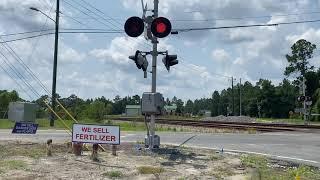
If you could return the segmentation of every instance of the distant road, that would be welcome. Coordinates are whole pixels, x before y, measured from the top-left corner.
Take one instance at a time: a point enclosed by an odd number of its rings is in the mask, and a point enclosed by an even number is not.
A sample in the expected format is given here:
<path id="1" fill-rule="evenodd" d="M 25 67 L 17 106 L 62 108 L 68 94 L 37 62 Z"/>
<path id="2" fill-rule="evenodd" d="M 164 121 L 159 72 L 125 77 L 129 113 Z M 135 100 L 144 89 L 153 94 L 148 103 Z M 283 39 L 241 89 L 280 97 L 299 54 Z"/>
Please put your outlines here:
<path id="1" fill-rule="evenodd" d="M 224 148 L 225 151 L 237 151 L 272 156 L 279 159 L 283 159 L 320 167 L 320 133 L 315 132 L 311 133 L 293 132 L 280 132 L 274 133 L 252 134 L 213 134 L 187 133 L 159 132 L 161 143 L 168 144 L 173 144 L 177 145 L 183 142 L 187 139 L 195 135 L 196 136 L 184 145 L 196 147 L 220 149 Z M 59 130 L 38 130 L 37 135 L 15 135 L 11 134 L 11 130 L 0 130 L 0 140 L 17 140 L 39 142 L 44 142 L 51 137 L 56 142 L 61 142 L 70 140 L 69 136 L 65 131 Z M 143 141 L 145 133 L 143 132 L 121 132 L 121 142 L 130 142 Z"/>

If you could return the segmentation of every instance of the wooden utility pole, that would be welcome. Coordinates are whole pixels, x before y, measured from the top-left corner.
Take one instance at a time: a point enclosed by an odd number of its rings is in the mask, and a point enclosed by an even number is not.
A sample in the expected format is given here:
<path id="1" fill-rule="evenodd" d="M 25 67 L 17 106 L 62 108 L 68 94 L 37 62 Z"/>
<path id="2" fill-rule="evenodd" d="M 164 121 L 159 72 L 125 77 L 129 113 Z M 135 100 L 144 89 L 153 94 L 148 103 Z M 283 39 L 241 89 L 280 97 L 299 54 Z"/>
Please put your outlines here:
<path id="1" fill-rule="evenodd" d="M 59 29 L 59 14 L 60 10 L 59 3 L 60 0 L 57 0 L 56 5 L 56 12 L 55 29 L 55 36 L 54 53 L 53 71 L 52 94 L 52 110 L 55 111 L 56 109 L 56 85 L 57 69 L 57 65 L 58 51 L 58 47 Z M 52 127 L 54 126 L 54 122 L 55 116 L 53 112 L 52 111 L 50 118 L 50 126 Z"/>

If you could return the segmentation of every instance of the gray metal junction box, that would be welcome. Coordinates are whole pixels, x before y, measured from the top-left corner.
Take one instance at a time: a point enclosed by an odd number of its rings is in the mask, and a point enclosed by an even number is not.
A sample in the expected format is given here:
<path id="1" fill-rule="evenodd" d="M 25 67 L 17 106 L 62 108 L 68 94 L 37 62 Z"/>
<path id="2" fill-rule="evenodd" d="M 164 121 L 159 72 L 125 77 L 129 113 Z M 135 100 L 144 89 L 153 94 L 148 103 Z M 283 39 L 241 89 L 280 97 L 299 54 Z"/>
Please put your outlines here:
<path id="1" fill-rule="evenodd" d="M 161 93 L 154 93 L 147 92 L 143 93 L 142 97 L 141 110 L 142 114 L 150 114 L 154 113 L 157 114 L 161 114 L 162 111 L 164 106 L 164 99 Z"/>
<path id="2" fill-rule="evenodd" d="M 23 102 L 10 102 L 9 104 L 8 119 L 12 120 L 16 122 L 35 122 L 36 116 L 36 111 L 37 105 L 33 103 Z"/>

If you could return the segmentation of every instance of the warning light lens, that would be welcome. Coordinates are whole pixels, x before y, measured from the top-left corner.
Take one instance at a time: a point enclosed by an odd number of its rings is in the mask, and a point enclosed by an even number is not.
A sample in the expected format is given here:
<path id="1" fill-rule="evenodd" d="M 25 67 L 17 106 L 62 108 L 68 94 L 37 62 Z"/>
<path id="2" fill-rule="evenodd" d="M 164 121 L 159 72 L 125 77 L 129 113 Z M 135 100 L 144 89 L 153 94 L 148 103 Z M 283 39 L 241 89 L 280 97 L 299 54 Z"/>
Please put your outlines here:
<path id="1" fill-rule="evenodd" d="M 166 30 L 166 25 L 163 23 L 161 22 L 157 24 L 157 32 L 160 33 L 164 33 Z"/>
<path id="2" fill-rule="evenodd" d="M 125 24 L 124 28 L 127 35 L 131 37 L 137 37 L 141 35 L 143 33 L 144 29 L 144 23 L 142 19 L 138 17 L 130 17 L 125 23 Z"/>
<path id="3" fill-rule="evenodd" d="M 151 31 L 154 36 L 159 38 L 163 38 L 169 35 L 171 31 L 172 25 L 171 27 L 171 23 L 167 18 L 161 17 L 157 17 L 159 18 L 154 19 L 151 25 Z"/>

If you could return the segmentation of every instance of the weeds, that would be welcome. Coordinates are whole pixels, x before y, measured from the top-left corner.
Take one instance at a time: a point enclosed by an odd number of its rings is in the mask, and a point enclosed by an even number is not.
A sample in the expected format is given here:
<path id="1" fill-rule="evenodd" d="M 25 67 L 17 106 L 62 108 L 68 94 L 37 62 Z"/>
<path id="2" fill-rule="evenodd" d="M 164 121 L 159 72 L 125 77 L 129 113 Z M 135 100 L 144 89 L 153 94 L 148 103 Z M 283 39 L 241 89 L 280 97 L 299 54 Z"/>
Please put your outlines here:
<path id="1" fill-rule="evenodd" d="M 244 166 L 254 168 L 253 173 L 251 173 L 251 179 L 254 180 L 291 180 L 296 178 L 299 177 L 302 179 L 320 179 L 320 171 L 310 167 L 306 166 L 295 167 L 286 169 L 284 169 L 286 170 L 273 168 L 269 166 L 269 162 L 266 158 L 262 156 L 250 155 L 245 155 L 240 158 L 242 163 Z"/>
<path id="2" fill-rule="evenodd" d="M 159 174 L 165 171 L 164 170 L 164 169 L 160 167 L 146 166 L 142 166 L 138 167 L 138 170 L 140 174 Z"/>
<path id="3" fill-rule="evenodd" d="M 20 160 L 1 160 L 0 162 L 2 170 L 3 172 L 3 169 L 16 170 L 20 169 L 24 169 L 28 166 L 27 165 L 24 161 Z"/>
<path id="4" fill-rule="evenodd" d="M 119 178 L 123 176 L 123 173 L 119 171 L 111 171 L 103 173 L 103 176 L 106 176 L 110 178 Z"/>

